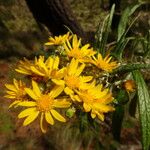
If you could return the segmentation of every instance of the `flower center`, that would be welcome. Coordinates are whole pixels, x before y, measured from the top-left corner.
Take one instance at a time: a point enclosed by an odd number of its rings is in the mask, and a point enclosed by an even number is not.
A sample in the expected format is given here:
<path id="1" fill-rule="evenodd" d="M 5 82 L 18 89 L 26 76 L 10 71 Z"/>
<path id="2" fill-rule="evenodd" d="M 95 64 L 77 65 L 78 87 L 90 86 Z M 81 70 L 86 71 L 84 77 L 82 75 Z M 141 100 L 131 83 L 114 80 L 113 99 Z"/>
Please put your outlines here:
<path id="1" fill-rule="evenodd" d="M 84 103 L 92 104 L 94 101 L 94 99 L 92 95 L 89 94 L 91 93 L 86 92 L 82 92 L 84 93 L 79 94 L 81 99 L 82 99 Z"/>
<path id="2" fill-rule="evenodd" d="M 71 89 L 78 88 L 80 84 L 80 81 L 78 77 L 74 76 L 67 76 L 65 79 L 67 86 L 71 88 Z"/>
<path id="3" fill-rule="evenodd" d="M 84 57 L 81 55 L 81 51 L 77 49 L 73 49 L 68 55 L 71 57 L 72 57 L 79 58 L 77 59 Z"/>
<path id="4" fill-rule="evenodd" d="M 40 97 L 37 101 L 37 106 L 39 111 L 49 111 L 52 107 L 53 103 L 53 99 L 47 95 L 44 95 Z"/>

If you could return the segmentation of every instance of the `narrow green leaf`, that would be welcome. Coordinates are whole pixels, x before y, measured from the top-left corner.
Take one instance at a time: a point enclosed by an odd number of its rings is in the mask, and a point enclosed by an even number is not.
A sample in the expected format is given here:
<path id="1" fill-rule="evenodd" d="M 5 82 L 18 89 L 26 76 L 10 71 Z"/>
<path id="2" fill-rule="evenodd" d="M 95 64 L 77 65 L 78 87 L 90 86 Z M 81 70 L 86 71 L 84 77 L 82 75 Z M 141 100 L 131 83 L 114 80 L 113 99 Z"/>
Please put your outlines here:
<path id="1" fill-rule="evenodd" d="M 126 30 L 126 28 L 129 18 L 141 4 L 136 4 L 138 5 L 128 7 L 123 11 L 122 16 L 120 20 L 120 22 L 118 28 L 118 38 L 117 40 L 118 42 Z"/>
<path id="2" fill-rule="evenodd" d="M 129 105 L 129 112 L 130 116 L 135 117 L 137 106 L 137 93 L 132 100 L 131 98 L 131 101 Z"/>
<path id="3" fill-rule="evenodd" d="M 141 69 L 150 69 L 150 64 L 128 64 L 126 65 L 122 65 L 115 70 L 114 71 L 113 73 L 120 73 L 118 72 L 125 73 L 130 72 L 134 70 Z"/>
<path id="4" fill-rule="evenodd" d="M 137 86 L 138 102 L 139 111 L 141 127 L 142 135 L 142 140 L 143 150 L 149 150 L 150 148 L 150 97 L 147 87 L 143 78 L 141 74 L 138 70 L 134 71 L 133 72 L 133 76 L 136 82 Z"/>
<path id="5" fill-rule="evenodd" d="M 123 59 L 122 58 L 122 55 L 125 48 L 127 44 L 130 40 L 134 40 L 135 38 L 136 37 L 131 37 L 125 38 L 125 37 L 129 30 L 136 20 L 137 20 L 138 16 L 134 18 L 132 22 L 131 22 L 129 26 L 122 34 L 119 40 L 117 41 L 116 46 L 113 52 L 113 55 L 119 60 Z"/>
<path id="6" fill-rule="evenodd" d="M 112 122 L 112 132 L 115 140 L 120 141 L 120 136 L 122 124 L 124 115 L 124 106 L 120 106 L 122 105 L 118 106 L 117 105 L 115 112 L 113 113 Z"/>
<path id="7" fill-rule="evenodd" d="M 127 94 L 126 90 L 119 90 L 117 93 L 116 99 L 118 104 L 121 105 L 122 105 L 126 104 L 129 100 L 128 94 Z"/>
<path id="8" fill-rule="evenodd" d="M 100 34 L 102 34 L 98 37 L 100 37 L 99 45 L 98 49 L 99 47 L 99 51 L 104 57 L 105 53 L 105 45 L 106 47 L 108 37 L 111 27 L 112 20 L 115 9 L 115 5 L 113 5 L 111 9 L 109 17 L 106 17 L 106 19 L 104 23 L 103 29 Z"/>
<path id="9" fill-rule="evenodd" d="M 126 38 L 126 40 L 125 38 L 123 42 L 118 42 L 116 48 L 115 49 L 115 53 L 113 54 L 114 56 L 115 57 L 119 60 L 123 59 L 122 58 L 123 52 L 126 46 L 130 40 L 132 38 Z"/>
<path id="10" fill-rule="evenodd" d="M 143 45 L 144 49 L 145 53 L 144 52 L 144 57 L 147 57 L 150 53 L 150 30 L 149 30 L 146 37 L 144 39 L 144 47 Z"/>

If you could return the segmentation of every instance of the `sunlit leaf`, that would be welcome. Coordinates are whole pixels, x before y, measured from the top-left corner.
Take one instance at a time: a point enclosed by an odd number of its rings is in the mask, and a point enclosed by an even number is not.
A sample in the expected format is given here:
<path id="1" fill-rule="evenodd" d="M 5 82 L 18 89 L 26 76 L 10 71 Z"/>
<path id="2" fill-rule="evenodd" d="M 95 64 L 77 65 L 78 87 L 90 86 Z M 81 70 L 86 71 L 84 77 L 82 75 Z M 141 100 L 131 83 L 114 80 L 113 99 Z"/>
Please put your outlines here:
<path id="1" fill-rule="evenodd" d="M 142 136 L 142 140 L 143 150 L 149 150 L 150 148 L 150 97 L 147 87 L 143 78 L 140 72 L 136 70 L 137 71 L 133 71 L 133 76 L 136 82 L 137 86 L 138 101 L 139 113 L 141 126 Z"/>
<path id="2" fill-rule="evenodd" d="M 98 36 L 98 48 L 100 53 L 104 56 L 105 54 L 105 48 L 107 47 L 105 47 L 107 43 L 108 36 L 111 29 L 111 25 L 113 16 L 115 9 L 115 5 L 113 5 L 110 12 L 109 17 L 108 15 L 104 21 L 103 26 L 104 27 L 102 27 L 100 32 Z"/>
<path id="3" fill-rule="evenodd" d="M 115 69 L 113 73 L 120 73 L 118 72 L 125 73 L 129 72 L 139 69 L 150 69 L 150 64 L 139 64 L 135 63 L 137 64 L 128 64 L 119 66 L 116 70 Z"/>
<path id="4" fill-rule="evenodd" d="M 135 11 L 140 5 L 141 4 L 137 4 L 137 5 L 127 7 L 124 11 L 123 10 L 122 16 L 120 20 L 120 22 L 118 28 L 118 37 L 117 41 L 119 41 L 123 34 L 125 33 L 126 29 L 129 19 L 129 18 Z"/>

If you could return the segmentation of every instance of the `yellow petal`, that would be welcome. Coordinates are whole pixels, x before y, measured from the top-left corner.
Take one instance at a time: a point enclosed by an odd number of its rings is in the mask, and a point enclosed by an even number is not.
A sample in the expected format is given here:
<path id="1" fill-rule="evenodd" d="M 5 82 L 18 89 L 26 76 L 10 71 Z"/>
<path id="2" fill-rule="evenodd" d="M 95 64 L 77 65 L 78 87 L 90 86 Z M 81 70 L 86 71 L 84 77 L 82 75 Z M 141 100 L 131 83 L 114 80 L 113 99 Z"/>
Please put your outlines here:
<path id="1" fill-rule="evenodd" d="M 93 108 L 99 111 L 104 112 L 108 112 L 107 107 L 108 106 L 100 103 L 93 103 Z"/>
<path id="2" fill-rule="evenodd" d="M 57 108 L 65 108 L 70 107 L 71 103 L 65 99 L 62 100 L 61 98 L 60 100 L 58 99 L 56 100 L 54 100 L 54 102 L 53 106 Z"/>
<path id="3" fill-rule="evenodd" d="M 56 57 L 54 60 L 53 69 L 58 69 L 59 61 L 59 57 Z"/>
<path id="4" fill-rule="evenodd" d="M 27 75 L 31 75 L 31 72 L 27 70 L 26 70 L 19 68 L 21 69 L 15 69 L 16 72 Z"/>
<path id="5" fill-rule="evenodd" d="M 50 111 L 53 117 L 59 121 L 64 122 L 66 122 L 66 119 L 56 111 L 53 109 Z"/>
<path id="6" fill-rule="evenodd" d="M 55 86 L 49 94 L 49 96 L 51 96 L 53 98 L 58 97 L 56 96 L 60 95 L 64 88 L 64 86 Z"/>
<path id="7" fill-rule="evenodd" d="M 13 107 L 13 106 L 18 104 L 20 101 L 15 101 L 9 105 L 9 108 Z"/>
<path id="8" fill-rule="evenodd" d="M 85 64 L 81 64 L 83 65 L 79 65 L 81 66 L 79 67 L 78 68 L 76 71 L 75 75 L 78 76 L 80 75 L 85 67 Z"/>
<path id="9" fill-rule="evenodd" d="M 15 86 L 17 90 L 19 90 L 18 81 L 15 79 L 13 79 L 14 86 Z"/>
<path id="10" fill-rule="evenodd" d="M 84 76 L 82 77 L 81 78 L 82 82 L 88 82 L 92 80 L 94 78 L 91 76 Z"/>
<path id="11" fill-rule="evenodd" d="M 15 96 L 17 94 L 13 91 L 6 91 L 7 94 Z"/>
<path id="12" fill-rule="evenodd" d="M 32 122 L 38 117 L 39 111 L 33 111 L 25 120 L 24 119 L 23 126 L 25 126 L 31 123 Z"/>
<path id="13" fill-rule="evenodd" d="M 47 67 L 49 70 L 49 72 L 51 72 L 53 65 L 53 58 L 49 56 L 45 63 Z"/>
<path id="14" fill-rule="evenodd" d="M 95 113 L 91 112 L 91 116 L 93 119 L 97 116 L 96 115 Z"/>
<path id="15" fill-rule="evenodd" d="M 53 79 L 51 80 L 57 85 L 64 86 L 65 82 L 63 80 Z"/>
<path id="16" fill-rule="evenodd" d="M 76 72 L 78 65 L 78 60 L 75 60 L 74 57 L 71 61 L 70 66 L 69 64 L 69 68 L 68 72 L 69 70 L 68 74 L 70 75 L 74 75 Z"/>
<path id="17" fill-rule="evenodd" d="M 44 76 L 46 74 L 42 73 L 33 66 L 31 66 L 31 68 L 32 72 L 40 76 Z"/>
<path id="18" fill-rule="evenodd" d="M 98 118 L 102 121 L 104 121 L 104 115 L 101 113 L 97 113 Z"/>
<path id="19" fill-rule="evenodd" d="M 70 95 L 74 94 L 73 90 L 72 90 L 68 87 L 67 86 L 64 90 L 64 92 L 68 95 Z"/>
<path id="20" fill-rule="evenodd" d="M 70 95 L 70 96 L 73 101 L 82 102 L 82 101 L 78 95 Z"/>
<path id="21" fill-rule="evenodd" d="M 48 42 L 44 44 L 48 46 L 49 45 L 55 45 L 51 42 Z"/>
<path id="22" fill-rule="evenodd" d="M 88 112 L 92 109 L 91 108 L 88 104 L 84 103 L 83 106 L 86 112 Z"/>
<path id="23" fill-rule="evenodd" d="M 4 97 L 11 99 L 15 99 L 16 97 L 17 96 L 9 95 L 5 95 Z"/>
<path id="24" fill-rule="evenodd" d="M 11 91 L 17 92 L 17 90 L 13 85 L 9 84 L 5 84 L 5 87 Z"/>
<path id="25" fill-rule="evenodd" d="M 35 103 L 37 102 L 30 101 L 25 101 L 21 102 L 17 105 L 22 106 L 30 107 L 38 105 Z"/>
<path id="26" fill-rule="evenodd" d="M 43 121 L 44 115 L 45 114 L 41 113 L 40 124 L 41 131 L 44 133 L 46 133 L 46 129 L 44 129 L 43 125 Z"/>
<path id="27" fill-rule="evenodd" d="M 20 113 L 19 112 L 18 118 L 23 118 L 30 115 L 35 112 L 37 112 L 35 107 L 33 108 L 28 108 L 24 110 Z"/>
<path id="28" fill-rule="evenodd" d="M 41 92 L 39 88 L 37 83 L 33 80 L 32 79 L 32 84 L 34 93 L 39 97 L 41 96 Z"/>
<path id="29" fill-rule="evenodd" d="M 38 98 L 37 95 L 34 94 L 36 93 L 32 92 L 34 91 L 29 88 L 25 88 L 26 93 L 32 98 L 35 100 L 39 99 Z"/>
<path id="30" fill-rule="evenodd" d="M 45 112 L 45 119 L 49 124 L 53 125 L 54 123 L 54 121 L 50 113 L 51 112 Z"/>

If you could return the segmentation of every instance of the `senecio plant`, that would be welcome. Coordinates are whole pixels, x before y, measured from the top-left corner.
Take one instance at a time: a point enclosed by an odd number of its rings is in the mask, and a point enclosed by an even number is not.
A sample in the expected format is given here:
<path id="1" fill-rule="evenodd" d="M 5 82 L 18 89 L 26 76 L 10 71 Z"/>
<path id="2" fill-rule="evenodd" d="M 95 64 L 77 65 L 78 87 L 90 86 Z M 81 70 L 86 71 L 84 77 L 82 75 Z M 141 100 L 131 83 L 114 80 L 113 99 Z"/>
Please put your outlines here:
<path id="1" fill-rule="evenodd" d="M 72 35 L 68 32 L 67 34 L 48 38 L 50 41 L 44 44 L 54 49 L 59 55 L 51 55 L 46 58 L 43 56 L 35 57 L 35 61 L 30 61 L 26 59 L 20 61 L 18 66 L 15 71 L 29 78 L 29 83 L 25 83 L 21 80 L 13 79 L 13 84 L 6 84 L 7 92 L 6 90 L 7 95 L 5 96 L 13 101 L 9 107 L 23 107 L 24 109 L 19 113 L 18 118 L 25 118 L 23 124 L 24 126 L 28 125 L 32 122 L 37 118 L 39 118 L 40 126 L 42 132 L 45 133 L 47 128 L 44 128 L 44 121 L 50 125 L 54 125 L 55 119 L 61 122 L 66 122 L 70 120 L 65 115 L 72 116 L 69 111 L 71 107 L 76 111 L 82 111 L 90 114 L 93 119 L 97 118 L 103 121 L 106 113 L 114 111 L 113 100 L 114 102 L 113 92 L 111 88 L 111 83 L 108 82 L 109 75 L 119 64 L 111 57 L 109 53 L 104 57 L 102 57 L 101 53 L 97 53 L 89 44 L 83 45 L 81 43 L 81 39 L 76 36 L 78 35 L 72 34 Z M 126 89 L 133 90 L 129 82 Z M 62 114 L 62 110 L 66 110 L 66 113 Z"/>
<path id="2" fill-rule="evenodd" d="M 48 126 L 52 126 L 59 123 L 58 121 L 66 124 L 73 120 L 79 120 L 84 127 L 84 118 L 88 118 L 87 124 L 89 124 L 96 129 L 95 122 L 99 126 L 105 123 L 106 118 L 111 118 L 112 122 L 111 123 L 112 133 L 115 140 L 119 141 L 123 118 L 126 110 L 129 108 L 128 114 L 133 117 L 138 113 L 141 128 L 142 142 L 143 150 L 149 150 L 150 146 L 150 98 L 149 93 L 140 69 L 146 69 L 150 68 L 150 64 L 146 63 L 148 59 L 148 55 L 150 51 L 150 31 L 147 36 L 142 38 L 130 37 L 126 37 L 129 28 L 126 29 L 129 16 L 142 4 L 138 4 L 124 10 L 118 28 L 118 32 L 116 36 L 116 41 L 111 43 L 107 43 L 108 36 L 115 7 L 114 4 L 109 15 L 105 19 L 103 23 L 99 28 L 96 34 L 95 41 L 93 47 L 88 44 L 84 44 L 78 36 L 70 32 L 60 36 L 50 37 L 48 42 L 44 44 L 47 48 L 43 55 L 40 55 L 33 60 L 29 60 L 25 58 L 21 60 L 15 70 L 15 71 L 24 76 L 20 79 L 13 79 L 13 84 L 5 84 L 6 88 L 6 93 L 5 97 L 9 98 L 12 102 L 8 108 L 20 108 L 21 111 L 18 116 L 19 119 L 24 118 L 23 126 L 26 126 L 38 119 L 41 130 L 44 134 L 48 130 Z M 129 41 L 132 49 L 130 57 L 126 59 L 125 50 Z M 140 54 L 142 57 L 137 56 L 139 45 L 140 47 Z M 95 136 L 94 140 L 99 139 Z M 97 129 L 95 133 L 99 132 Z"/>

